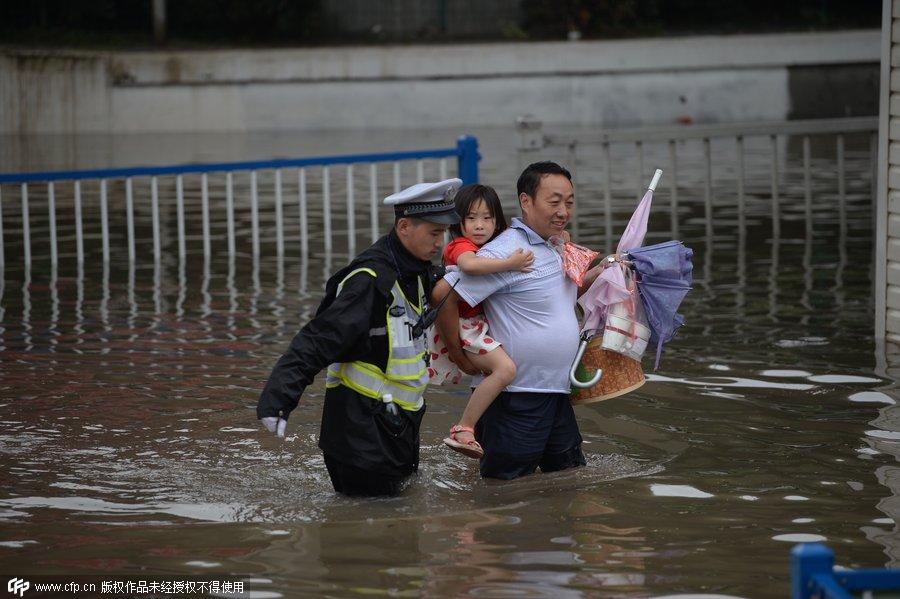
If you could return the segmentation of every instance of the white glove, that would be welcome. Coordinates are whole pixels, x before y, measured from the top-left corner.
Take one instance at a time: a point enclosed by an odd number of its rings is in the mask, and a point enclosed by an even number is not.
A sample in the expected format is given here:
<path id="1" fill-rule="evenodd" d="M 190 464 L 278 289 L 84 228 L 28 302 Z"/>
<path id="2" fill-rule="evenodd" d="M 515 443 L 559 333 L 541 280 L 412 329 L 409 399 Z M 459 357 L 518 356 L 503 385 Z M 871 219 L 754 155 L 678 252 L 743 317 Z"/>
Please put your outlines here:
<path id="1" fill-rule="evenodd" d="M 287 423 L 286 419 L 279 417 L 263 417 L 261 420 L 266 429 L 270 432 L 274 433 L 279 437 L 284 437 Z"/>

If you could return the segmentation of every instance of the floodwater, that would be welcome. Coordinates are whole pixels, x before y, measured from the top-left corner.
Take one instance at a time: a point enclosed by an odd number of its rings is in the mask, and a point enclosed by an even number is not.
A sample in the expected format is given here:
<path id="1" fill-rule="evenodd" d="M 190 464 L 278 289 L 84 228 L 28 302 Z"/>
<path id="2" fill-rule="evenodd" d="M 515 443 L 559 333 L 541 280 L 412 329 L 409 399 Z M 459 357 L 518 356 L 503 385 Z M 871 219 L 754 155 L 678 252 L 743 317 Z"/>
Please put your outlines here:
<path id="1" fill-rule="evenodd" d="M 155 267 L 146 210 L 138 220 L 138 263 L 129 268 L 118 228 L 110 265 L 103 268 L 95 226 L 88 236 L 85 269 L 75 268 L 71 219 L 60 217 L 60 267 L 49 267 L 46 223 L 32 226 L 34 266 L 22 268 L 14 189 L 3 187 L 6 260 L 0 302 L 0 571 L 23 578 L 54 575 L 145 580 L 180 578 L 243 582 L 246 597 L 644 597 L 694 593 L 717 596 L 782 597 L 788 594 L 790 549 L 799 541 L 824 540 L 844 567 L 900 566 L 896 518 L 900 516 L 900 420 L 889 365 L 873 344 L 871 167 L 868 140 L 848 140 L 840 179 L 829 139 L 814 142 L 811 159 L 811 211 L 806 212 L 801 143 L 783 142 L 779 226 L 773 228 L 767 144 L 748 145 L 744 209 L 737 204 L 731 144 L 715 148 L 712 228 L 704 220 L 703 167 L 685 147 L 675 220 L 665 177 L 657 194 L 648 243 L 678 236 L 695 250 L 695 287 L 683 305 L 686 325 L 664 353 L 661 366 L 636 393 L 575 409 L 585 440 L 587 468 L 504 483 L 480 481 L 476 463 L 446 450 L 439 441 L 465 405 L 466 387 L 429 388 L 422 437 L 421 469 L 397 499 L 357 500 L 334 495 L 316 444 L 324 385 L 321 376 L 302 398 L 283 441 L 264 433 L 255 420 L 255 401 L 273 363 L 317 306 L 325 277 L 347 258 L 322 254 L 315 235 L 306 258 L 290 243 L 283 261 L 274 257 L 272 235 L 264 233 L 262 258 L 255 262 L 247 251 L 247 210 L 239 211 L 240 250 L 232 261 L 224 252 L 223 227 L 214 227 L 214 258 L 205 263 L 197 236 L 189 238 L 187 261 L 178 263 L 169 214 L 162 263 Z M 520 162 L 512 130 L 482 131 L 482 182 L 498 186 L 508 206 Z M 575 177 L 581 212 L 580 240 L 602 249 L 602 190 L 594 156 L 587 150 L 579 156 Z M 201 159 L 259 158 L 266 137 L 224 150 L 194 139 L 202 157 L 169 152 L 164 142 L 114 158 L 119 164 Z M 632 173 L 623 163 L 614 188 L 617 233 L 637 197 Z M 395 146 L 385 132 L 372 136 L 383 149 L 416 147 L 418 140 L 403 132 Z M 324 136 L 316 153 L 373 149 L 357 138 L 332 148 Z M 71 166 L 36 150 L 27 168 Z M 423 147 L 450 146 L 454 132 L 428 135 Z M 346 227 L 335 229 L 335 251 L 346 247 Z M 649 172 L 657 157 L 650 148 L 644 158 Z M 359 249 L 366 243 L 366 226 L 359 225 Z M 34 214 L 46 213 L 37 193 Z"/>

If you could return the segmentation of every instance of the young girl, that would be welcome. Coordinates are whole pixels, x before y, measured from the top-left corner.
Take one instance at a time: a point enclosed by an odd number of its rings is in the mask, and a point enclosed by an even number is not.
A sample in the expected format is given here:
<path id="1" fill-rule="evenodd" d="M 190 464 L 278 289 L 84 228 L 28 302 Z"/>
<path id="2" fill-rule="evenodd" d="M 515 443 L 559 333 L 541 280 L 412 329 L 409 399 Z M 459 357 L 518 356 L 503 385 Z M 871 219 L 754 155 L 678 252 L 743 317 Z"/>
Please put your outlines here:
<path id="1" fill-rule="evenodd" d="M 493 239 L 507 227 L 498 195 L 490 186 L 470 185 L 461 188 L 455 196 L 456 210 L 462 219 L 459 225 L 451 225 L 450 230 L 454 238 L 444 247 L 443 258 L 446 266 L 457 266 L 464 274 L 477 275 L 517 270 L 527 272 L 534 260 L 532 252 L 519 249 L 505 259 L 494 259 L 475 256 L 478 248 Z M 474 426 L 495 398 L 515 378 L 516 366 L 499 344 L 490 335 L 481 305 L 472 307 L 460 300 L 459 305 L 461 342 L 474 366 L 486 374 L 485 378 L 474 390 L 459 422 L 450 429 L 450 435 L 442 441 L 451 448 L 470 457 L 481 458 L 484 452 L 474 436 Z M 438 333 L 432 333 L 432 342 L 430 375 L 432 384 L 458 383 L 462 373 L 450 360 Z"/>

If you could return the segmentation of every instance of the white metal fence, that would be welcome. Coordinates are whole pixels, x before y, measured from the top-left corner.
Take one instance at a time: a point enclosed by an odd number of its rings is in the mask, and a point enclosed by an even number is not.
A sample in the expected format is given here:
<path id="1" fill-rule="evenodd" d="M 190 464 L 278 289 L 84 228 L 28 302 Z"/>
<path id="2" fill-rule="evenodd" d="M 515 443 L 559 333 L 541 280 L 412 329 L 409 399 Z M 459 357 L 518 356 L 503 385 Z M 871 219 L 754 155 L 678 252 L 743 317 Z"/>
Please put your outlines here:
<path id="1" fill-rule="evenodd" d="M 681 224 L 692 209 L 685 200 L 693 202 L 700 189 L 706 238 L 712 239 L 720 208 L 727 207 L 742 232 L 746 230 L 746 218 L 758 213 L 764 202 L 770 214 L 773 238 L 780 237 L 782 221 L 802 217 L 810 234 L 824 197 L 842 215 L 848 188 L 847 151 L 849 138 L 854 148 L 853 176 L 858 178 L 861 159 L 868 167 L 865 184 L 874 198 L 873 173 L 877 148 L 877 117 L 639 128 L 570 134 L 546 133 L 539 122 L 525 117 L 518 119 L 519 146 L 523 162 L 549 154 L 562 154 L 577 180 L 580 199 L 596 192 L 601 201 L 591 203 L 579 200 L 579 219 L 573 222 L 574 237 L 613 249 L 615 215 L 628 215 L 645 190 L 654 168 L 665 169 L 655 209 L 668 199 L 670 235 L 678 239 Z M 785 155 L 798 144 L 802 157 L 800 189 L 794 172 L 783 172 L 789 168 Z M 603 236 L 583 234 L 580 228 L 592 219 L 603 222 Z M 796 194 L 801 194 L 802 215 L 794 214 Z M 813 147 L 823 166 L 814 167 Z M 818 180 L 827 179 L 827 187 L 817 187 Z M 751 195 L 755 206 L 747 205 Z M 822 172 L 835 167 L 837 172 Z"/>
<path id="2" fill-rule="evenodd" d="M 127 252 L 128 263 L 135 263 L 147 251 L 157 265 L 166 254 L 176 256 L 180 262 L 197 253 L 208 261 L 216 254 L 225 250 L 230 260 L 240 252 L 259 258 L 265 248 L 280 258 L 286 254 L 286 239 L 304 255 L 319 251 L 329 256 L 337 250 L 355 255 L 359 237 L 375 240 L 393 220 L 392 212 L 382 207 L 381 199 L 405 186 L 428 179 L 448 177 L 450 159 L 456 157 L 458 174 L 467 182 L 477 181 L 477 139 L 464 135 L 455 148 L 407 152 L 248 162 L 81 171 L 0 174 L 0 266 L 19 264 L 29 269 L 36 258 L 48 258 L 54 269 L 62 257 L 71 255 L 80 266 L 90 251 L 107 264 L 114 252 Z M 335 249 L 335 238 L 343 238 L 346 244 Z"/>

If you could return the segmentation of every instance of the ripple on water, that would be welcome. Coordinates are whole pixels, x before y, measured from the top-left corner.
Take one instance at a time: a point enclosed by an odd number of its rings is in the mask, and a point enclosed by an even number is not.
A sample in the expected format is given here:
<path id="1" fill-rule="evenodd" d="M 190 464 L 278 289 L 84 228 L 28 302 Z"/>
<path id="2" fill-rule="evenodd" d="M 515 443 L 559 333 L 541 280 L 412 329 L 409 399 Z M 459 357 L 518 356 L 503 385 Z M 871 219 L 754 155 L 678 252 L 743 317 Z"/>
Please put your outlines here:
<path id="1" fill-rule="evenodd" d="M 4 541 L 0 542 L 0 547 L 15 548 L 22 548 L 28 546 L 28 545 L 39 544 L 39 542 L 35 540 L 15 540 L 13 541 Z"/>
<path id="2" fill-rule="evenodd" d="M 891 431 L 875 429 L 865 431 L 865 435 L 876 438 L 893 441 L 900 441 L 900 431 Z"/>
<path id="3" fill-rule="evenodd" d="M 19 497 L 0 500 L 0 506 L 23 509 L 46 508 L 94 514 L 165 514 L 195 520 L 215 522 L 232 522 L 238 520 L 236 515 L 240 510 L 240 506 L 223 504 L 181 503 L 140 503 L 132 504 L 116 503 L 93 498 L 71 497 Z"/>
<path id="4" fill-rule="evenodd" d="M 419 474 L 411 478 L 400 497 L 375 500 L 347 498 L 334 493 L 320 452 L 304 438 L 289 444 L 279 442 L 277 453 L 267 449 L 265 443 L 244 448 L 236 455 L 216 453 L 220 444 L 191 443 L 191 449 L 169 451 L 173 457 L 139 456 L 101 464 L 85 462 L 85 454 L 59 454 L 61 465 L 69 458 L 78 483 L 55 481 L 48 486 L 79 495 L 14 497 L 0 500 L 5 522 L 28 518 L 36 508 L 100 515 L 108 517 L 159 514 L 190 520 L 213 522 L 303 522 L 357 520 L 362 512 L 374 519 L 403 517 L 408 518 L 429 517 L 436 513 L 461 512 L 483 508 L 501 508 L 559 491 L 590 488 L 604 482 L 661 471 L 661 465 L 636 461 L 621 455 L 587 455 L 587 467 L 496 484 L 480 479 L 477 464 L 448 453 L 442 445 L 424 446 Z M 103 484 L 85 484 L 99 471 L 103 472 Z M 276 529 L 266 533 L 270 535 L 290 534 L 286 530 Z"/>
<path id="5" fill-rule="evenodd" d="M 881 403 L 891 405 L 895 404 L 897 402 L 892 398 L 884 393 L 876 391 L 866 391 L 855 393 L 849 396 L 849 401 L 860 403 Z"/>
<path id="6" fill-rule="evenodd" d="M 784 370 L 772 369 L 770 370 L 765 370 L 760 372 L 760 375 L 764 376 L 780 378 L 805 378 L 813 375 L 812 373 L 802 370 Z"/>
<path id="7" fill-rule="evenodd" d="M 790 533 L 786 534 L 782 534 L 773 536 L 772 539 L 778 541 L 796 543 L 806 543 L 823 542 L 827 540 L 825 536 L 817 534 L 807 533 Z"/>
<path id="8" fill-rule="evenodd" d="M 822 337 L 804 337 L 797 339 L 783 339 L 775 342 L 776 346 L 789 349 L 813 346 L 819 346 L 828 345 L 828 340 Z"/>
<path id="9" fill-rule="evenodd" d="M 683 378 L 671 377 L 648 372 L 645 376 L 647 381 L 656 382 L 679 383 L 695 386 L 712 387 L 723 387 L 769 389 L 777 389 L 803 391 L 812 389 L 816 386 L 803 383 L 787 383 L 761 380 L 739 377 L 726 377 L 722 376 L 712 377 Z"/>
<path id="10" fill-rule="evenodd" d="M 671 497 L 694 498 L 704 499 L 714 497 L 714 495 L 700 490 L 692 486 L 688 485 L 653 484 L 649 486 L 653 495 L 661 497 Z"/>
<path id="11" fill-rule="evenodd" d="M 869 377 L 854 375 L 830 374 L 824 375 L 815 375 L 808 377 L 808 380 L 819 383 L 840 384 L 878 383 L 882 382 L 882 380 L 878 378 Z"/>

